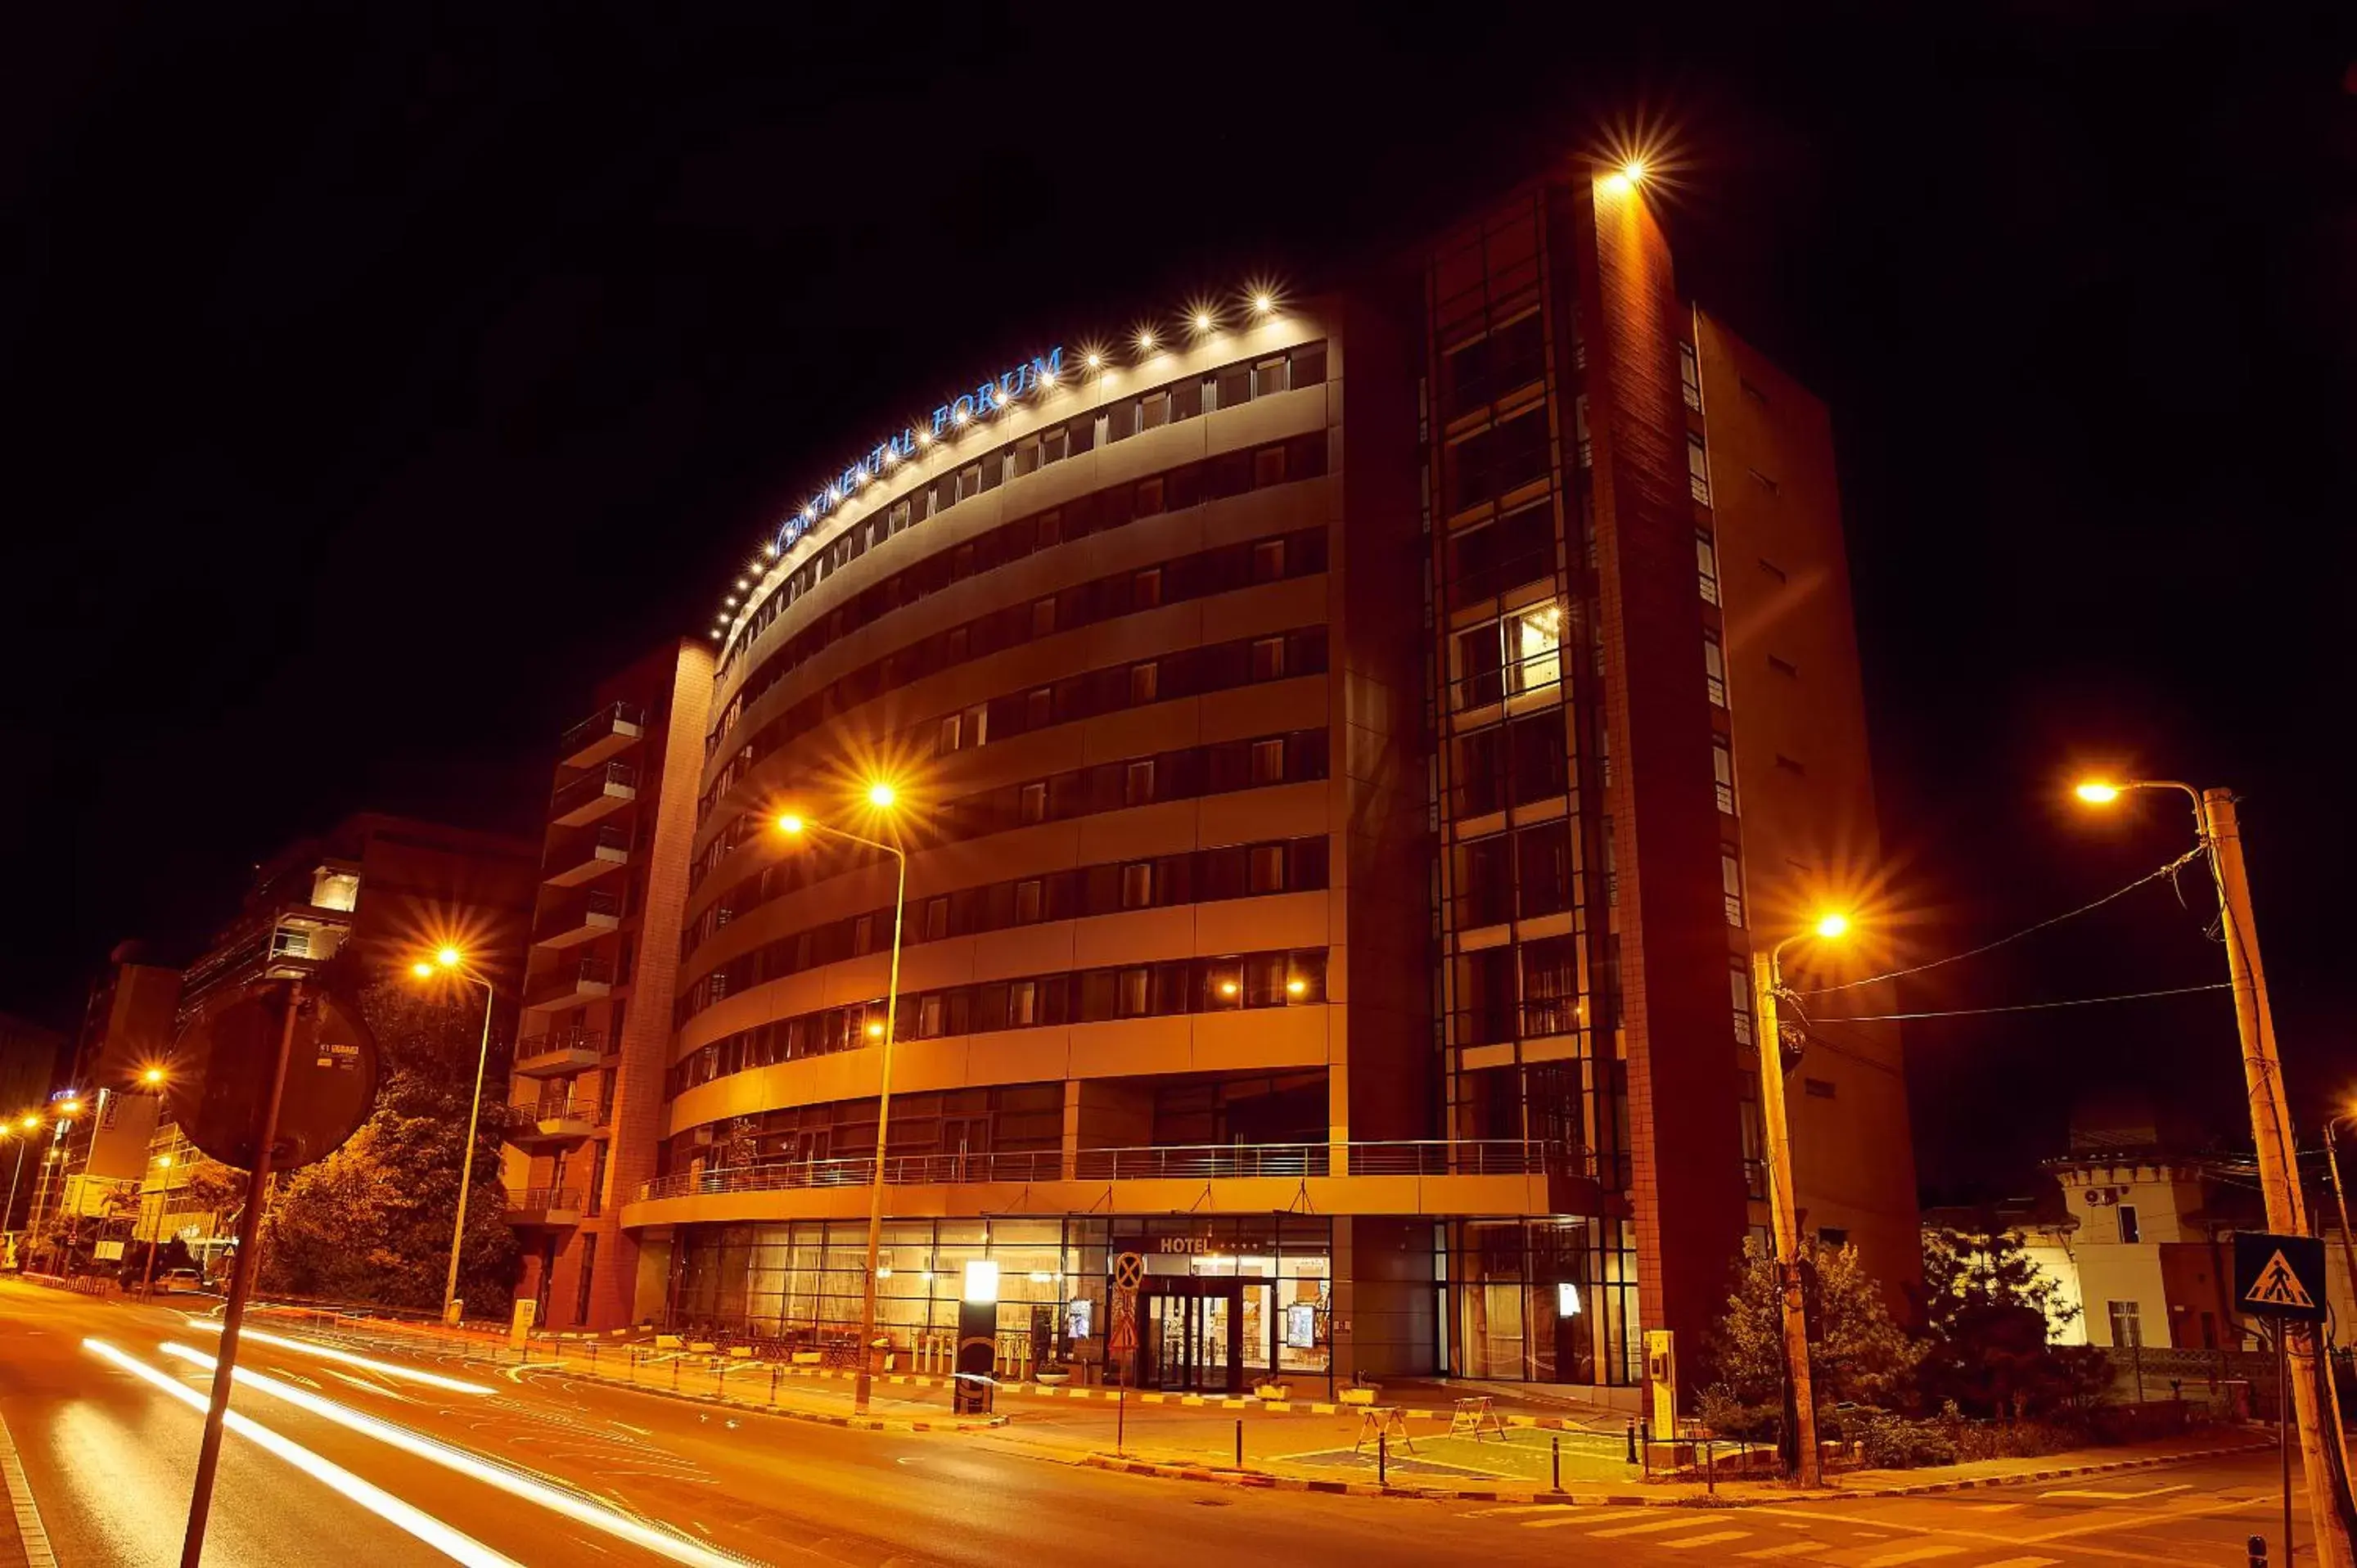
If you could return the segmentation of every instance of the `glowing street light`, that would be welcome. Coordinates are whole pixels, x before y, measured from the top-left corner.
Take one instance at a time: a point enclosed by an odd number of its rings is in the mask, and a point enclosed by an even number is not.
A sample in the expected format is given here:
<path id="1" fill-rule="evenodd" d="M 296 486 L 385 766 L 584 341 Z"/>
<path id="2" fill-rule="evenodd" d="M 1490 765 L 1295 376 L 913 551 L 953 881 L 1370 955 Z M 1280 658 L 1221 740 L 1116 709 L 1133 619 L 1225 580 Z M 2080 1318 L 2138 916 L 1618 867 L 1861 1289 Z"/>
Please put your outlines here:
<path id="1" fill-rule="evenodd" d="M 1784 1359 L 1792 1409 L 1790 1425 L 1794 1449 L 1792 1472 L 1805 1487 L 1823 1484 L 1805 1320 L 1791 1133 L 1784 1081 L 1786 1071 L 1778 1012 L 1779 1000 L 1789 995 L 1781 975 L 1781 955 L 1786 948 L 1808 936 L 1820 940 L 1840 940 L 1849 932 L 1851 922 L 1844 912 L 1822 913 L 1807 930 L 1786 936 L 1763 952 L 1754 952 L 1752 970 L 1763 1127 L 1767 1148 L 1772 1231 L 1781 1291 Z"/>
<path id="2" fill-rule="evenodd" d="M 907 876 L 907 857 L 895 834 L 892 843 L 819 822 L 790 811 L 775 819 L 780 832 L 797 841 L 812 834 L 828 835 L 889 854 L 896 863 L 896 890 L 885 1017 L 880 1026 L 871 1019 L 865 1032 L 879 1045 L 878 1113 L 870 1184 L 870 1209 L 863 1277 L 862 1322 L 854 1386 L 855 1410 L 863 1413 L 869 1410 L 884 1204 L 887 1144 Z M 874 780 L 866 791 L 869 805 L 888 812 L 898 800 L 897 789 L 887 780 Z"/>
<path id="3" fill-rule="evenodd" d="M 2218 895 L 2220 930 L 2230 975 L 2256 1158 L 2268 1230 L 2280 1235 L 2309 1233 L 2282 1065 L 2277 1052 L 2233 790 L 2223 788 L 2202 789 L 2174 779 L 2115 779 L 2098 777 L 2082 780 L 2072 791 L 2084 804 L 2108 808 L 2128 790 L 2177 789 L 2193 803 L 2199 852 L 2205 854 Z M 2352 1560 L 2352 1535 L 2333 1500 L 2341 1494 L 2337 1461 L 2327 1445 L 2339 1443 L 2337 1412 L 2323 1404 L 2317 1387 L 2319 1346 L 2313 1325 L 2286 1322 L 2283 1343 L 2321 1561 L 2339 1563 Z"/>
<path id="4" fill-rule="evenodd" d="M 411 972 L 421 980 L 433 978 L 439 970 L 454 972 L 466 980 L 484 986 L 485 1005 L 468 1137 L 462 1157 L 461 1177 L 446 1281 L 442 1318 L 455 1327 L 462 1316 L 457 1293 L 461 1249 L 468 1208 L 472 1169 L 479 1130 L 480 1111 L 496 992 L 490 980 L 466 968 L 467 954 L 454 944 L 439 946 L 431 963 L 422 960 L 412 964 Z"/>

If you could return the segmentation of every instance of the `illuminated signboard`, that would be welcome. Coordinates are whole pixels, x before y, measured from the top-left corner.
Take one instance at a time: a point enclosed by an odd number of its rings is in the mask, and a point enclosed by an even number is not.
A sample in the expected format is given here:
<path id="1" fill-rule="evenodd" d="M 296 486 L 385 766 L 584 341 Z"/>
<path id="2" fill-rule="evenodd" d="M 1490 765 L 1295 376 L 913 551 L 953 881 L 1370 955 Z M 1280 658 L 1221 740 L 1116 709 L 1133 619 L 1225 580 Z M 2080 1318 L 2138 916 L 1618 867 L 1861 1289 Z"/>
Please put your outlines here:
<path id="1" fill-rule="evenodd" d="M 1043 386 L 1054 386 L 1061 381 L 1063 350 L 1060 345 L 938 406 L 928 420 L 911 424 L 873 448 L 863 459 L 846 467 L 826 489 L 782 525 L 774 540 L 774 553 L 781 556 L 822 518 L 890 466 L 914 456 L 920 450 L 1012 405 L 1017 399 Z"/>

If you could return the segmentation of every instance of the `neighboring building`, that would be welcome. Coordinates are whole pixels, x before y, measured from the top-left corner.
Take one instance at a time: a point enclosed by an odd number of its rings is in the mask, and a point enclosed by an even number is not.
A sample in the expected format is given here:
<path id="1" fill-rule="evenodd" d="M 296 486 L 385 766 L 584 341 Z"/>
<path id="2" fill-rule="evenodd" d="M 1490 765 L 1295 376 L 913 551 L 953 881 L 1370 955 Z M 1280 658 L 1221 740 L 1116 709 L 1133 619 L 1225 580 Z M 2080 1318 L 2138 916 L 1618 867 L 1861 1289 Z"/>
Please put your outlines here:
<path id="1" fill-rule="evenodd" d="M 2037 1199 L 2009 1199 L 1990 1207 L 1926 1209 L 1921 1216 L 1925 1240 L 1945 1231 L 1978 1240 L 2000 1234 L 2016 1239 L 2034 1271 L 2052 1287 L 2049 1316 L 2049 1339 L 2057 1345 L 2084 1345 L 2089 1339 L 2079 1270 L 2073 1247 L 2080 1221 L 2065 1208 L 2060 1189 L 2048 1184 Z"/>
<path id="2" fill-rule="evenodd" d="M 341 953 L 356 962 L 361 982 L 404 972 L 409 964 L 447 943 L 464 949 L 470 968 L 495 982 L 504 997 L 513 997 L 536 880 L 533 847 L 529 841 L 395 816 L 363 811 L 346 818 L 325 833 L 299 840 L 256 869 L 239 914 L 188 968 L 178 996 L 175 1026 L 183 1028 L 208 999 L 259 981 L 308 975 Z M 188 1144 L 167 1111 L 141 1130 L 135 1178 L 143 1194 L 136 1235 L 180 1236 L 204 1260 L 230 1245 L 224 1212 L 204 1198 L 206 1157 Z M 96 1074 L 129 1081 L 145 1055 L 113 1051 Z M 496 1075 L 486 1088 L 487 1101 L 498 1094 Z M 498 1010 L 506 1021 L 514 1018 L 512 1003 Z"/>
<path id="3" fill-rule="evenodd" d="M 1548 178 L 1327 297 L 1233 306 L 1162 342 L 1057 352 L 957 399 L 877 449 L 771 541 L 726 596 L 715 676 L 663 660 L 565 745 L 548 865 L 593 890 L 624 886 L 584 857 L 609 810 L 630 890 L 543 897 L 533 976 L 563 1069 L 620 1076 L 622 1100 L 592 1114 L 534 1118 L 531 1182 L 559 1182 L 549 1147 L 611 1151 L 597 1229 L 554 1220 L 548 1321 L 702 1323 L 773 1337 L 839 1337 L 857 1324 L 893 914 L 890 859 L 777 832 L 781 810 L 909 849 L 881 1321 L 899 1348 L 935 1352 L 955 1325 L 958 1273 L 975 1258 L 997 1263 L 1013 1358 L 1126 1362 L 1142 1380 L 1226 1390 L 1253 1376 L 1448 1373 L 1622 1389 L 1641 1380 L 1641 1329 L 1699 1348 L 1747 1232 L 1763 1232 L 1750 954 L 1873 887 L 1880 863 L 1827 413 L 1722 324 L 1682 300 L 1648 197 L 1624 181 Z M 1791 1087 L 1803 1219 L 1898 1289 L 1916 1267 L 1914 1183 L 1898 1036 L 1889 1024 L 1847 1024 L 1809 1053 Z M 1109 1273 L 1123 1252 L 1146 1261 L 1135 1359 L 1109 1344 Z M 642 917 L 636 993 L 618 1069 L 574 1028 L 612 1036 L 628 922 Z M 1795 984 L 1844 979 L 1843 958 L 1802 945 L 1787 956 Z M 597 1285 L 566 1289 L 565 1268 L 597 1235 Z M 1889 1012 L 1873 988 L 1846 992 L 1840 1013 Z"/>
<path id="4" fill-rule="evenodd" d="M 12 1015 L 0 1013 L 0 1116 L 38 1107 L 45 1100 L 67 1065 L 65 1059 L 68 1037 L 60 1032 Z"/>
<path id="5" fill-rule="evenodd" d="M 513 1059 L 508 1164 L 511 1220 L 521 1229 L 526 1271 L 518 1294 L 536 1299 L 542 1322 L 610 1326 L 629 1321 L 642 1293 L 660 1296 L 661 1281 L 641 1286 L 638 1234 L 621 1228 L 621 1201 L 654 1174 L 671 1035 L 672 994 L 712 677 L 712 654 L 687 642 L 656 650 L 600 687 L 597 709 L 563 736 L 555 767 L 524 988 L 524 1019 Z"/>

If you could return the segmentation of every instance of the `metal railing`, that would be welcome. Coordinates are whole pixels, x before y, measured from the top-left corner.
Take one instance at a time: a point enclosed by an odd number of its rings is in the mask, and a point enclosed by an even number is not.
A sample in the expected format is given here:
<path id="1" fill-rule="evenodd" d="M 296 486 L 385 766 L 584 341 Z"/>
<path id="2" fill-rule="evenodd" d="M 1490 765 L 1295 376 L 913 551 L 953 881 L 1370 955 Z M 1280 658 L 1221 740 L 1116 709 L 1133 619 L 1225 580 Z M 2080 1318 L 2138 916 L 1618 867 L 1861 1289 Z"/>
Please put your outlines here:
<path id="1" fill-rule="evenodd" d="M 618 701 L 592 714 L 565 731 L 560 743 L 559 756 L 571 756 L 621 724 L 644 726 L 644 711 L 640 706 Z"/>
<path id="2" fill-rule="evenodd" d="M 1450 711 L 1457 712 L 1491 705 L 1509 698 L 1544 692 L 1559 692 L 1563 680 L 1565 650 L 1559 647 L 1517 659 L 1450 682 Z"/>
<path id="3" fill-rule="evenodd" d="M 506 1189 L 510 1211 L 543 1211 L 556 1210 L 577 1211 L 582 1208 L 579 1190 L 568 1187 L 535 1187 Z"/>
<path id="4" fill-rule="evenodd" d="M 563 1121 L 594 1122 L 599 1104 L 594 1096 L 555 1092 L 511 1101 L 510 1114 L 519 1122 Z"/>
<path id="5" fill-rule="evenodd" d="M 612 761 L 593 768 L 580 777 L 559 786 L 554 791 L 552 800 L 552 814 L 560 816 L 607 792 L 609 787 L 636 789 L 637 769 L 629 763 Z"/>
<path id="6" fill-rule="evenodd" d="M 529 1004 L 548 996 L 572 993 L 583 985 L 610 985 L 613 982 L 613 971 L 610 963 L 594 957 L 586 957 L 575 961 L 560 965 L 550 973 L 542 983 L 533 988 L 527 999 Z"/>
<path id="7" fill-rule="evenodd" d="M 546 1035 L 522 1040 L 517 1045 L 515 1060 L 521 1062 L 551 1053 L 581 1051 L 603 1056 L 606 1038 L 601 1031 L 576 1028 L 552 1032 Z"/>
<path id="8" fill-rule="evenodd" d="M 1079 1150 L 1068 1179 L 1060 1150 L 887 1156 L 883 1172 L 886 1185 L 949 1185 L 1061 1180 L 1203 1179 L 1325 1176 L 1332 1173 L 1334 1151 L 1342 1150 L 1351 1175 L 1437 1176 L 1453 1175 L 1594 1174 L 1588 1151 L 1520 1140 L 1426 1140 L 1364 1143 L 1192 1145 Z M 822 1187 L 859 1187 L 870 1184 L 875 1167 L 871 1155 L 767 1163 L 673 1174 L 640 1184 L 639 1200 Z"/>
<path id="9" fill-rule="evenodd" d="M 552 910 L 543 929 L 545 932 L 558 932 L 574 929 L 584 925 L 595 916 L 619 919 L 622 912 L 620 896 L 610 892 L 593 890 L 581 897 L 561 904 Z"/>

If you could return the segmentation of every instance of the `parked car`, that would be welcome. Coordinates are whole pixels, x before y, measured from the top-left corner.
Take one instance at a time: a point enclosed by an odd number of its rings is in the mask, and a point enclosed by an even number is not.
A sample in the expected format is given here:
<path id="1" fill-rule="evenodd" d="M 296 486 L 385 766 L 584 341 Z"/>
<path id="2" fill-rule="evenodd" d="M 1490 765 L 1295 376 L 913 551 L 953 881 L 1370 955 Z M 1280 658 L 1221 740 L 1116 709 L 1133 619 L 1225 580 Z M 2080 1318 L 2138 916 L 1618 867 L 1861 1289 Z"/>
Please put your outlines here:
<path id="1" fill-rule="evenodd" d="M 156 1288 L 159 1294 L 177 1292 L 196 1292 L 204 1288 L 202 1280 L 198 1271 L 192 1268 L 178 1268 L 163 1272 L 156 1280 Z"/>

